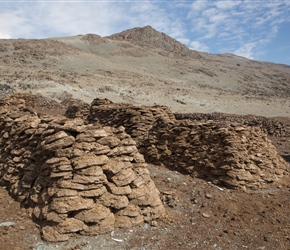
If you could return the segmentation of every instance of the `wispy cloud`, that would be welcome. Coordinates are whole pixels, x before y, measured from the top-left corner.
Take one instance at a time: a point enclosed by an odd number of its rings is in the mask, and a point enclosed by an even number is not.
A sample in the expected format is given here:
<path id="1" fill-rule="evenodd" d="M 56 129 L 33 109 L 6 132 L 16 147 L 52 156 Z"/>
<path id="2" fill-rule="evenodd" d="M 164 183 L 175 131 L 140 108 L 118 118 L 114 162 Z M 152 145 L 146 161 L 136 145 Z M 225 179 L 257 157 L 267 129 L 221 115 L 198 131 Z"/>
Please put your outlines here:
<path id="1" fill-rule="evenodd" d="M 247 43 L 243 45 L 243 46 L 239 48 L 234 51 L 234 54 L 245 57 L 250 59 L 254 59 L 253 56 L 254 52 L 253 51 L 256 45 L 257 45 L 254 41 L 253 43 Z"/>
<path id="2" fill-rule="evenodd" d="M 204 44 L 198 41 L 191 41 L 189 44 L 189 48 L 193 50 L 201 51 L 205 52 L 209 51 L 209 50 L 208 46 L 207 46 Z"/>
<path id="3" fill-rule="evenodd" d="M 191 9 L 188 13 L 188 17 L 192 24 L 192 31 L 198 39 L 195 39 L 202 43 L 207 44 L 211 52 L 226 51 L 231 53 L 235 53 L 250 58 L 255 59 L 261 52 L 266 44 L 271 42 L 276 35 L 283 24 L 289 24 L 290 3 L 282 0 L 273 2 L 249 1 L 208 1 L 202 2 L 196 1 L 190 5 Z"/>

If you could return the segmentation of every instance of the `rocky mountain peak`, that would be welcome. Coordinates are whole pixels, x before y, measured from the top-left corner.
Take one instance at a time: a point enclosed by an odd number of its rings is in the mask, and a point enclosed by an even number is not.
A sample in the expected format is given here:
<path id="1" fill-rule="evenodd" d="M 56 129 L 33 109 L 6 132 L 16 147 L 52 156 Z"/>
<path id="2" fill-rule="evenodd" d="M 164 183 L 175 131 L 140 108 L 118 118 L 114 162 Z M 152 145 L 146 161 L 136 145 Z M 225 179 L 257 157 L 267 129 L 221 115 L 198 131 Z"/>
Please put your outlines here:
<path id="1" fill-rule="evenodd" d="M 98 45 L 102 43 L 106 43 L 106 39 L 105 39 L 100 36 L 96 34 L 88 34 L 84 35 L 81 39 L 82 41 L 86 41 L 90 44 L 94 46 Z"/>
<path id="2" fill-rule="evenodd" d="M 116 40 L 123 41 L 127 41 L 131 43 L 139 45 L 157 49 L 169 52 L 173 52 L 175 54 L 186 55 L 190 55 L 192 52 L 187 46 L 183 44 L 171 37 L 162 32 L 160 32 L 148 25 L 144 27 L 140 28 L 135 28 L 123 31 L 119 33 L 106 37 L 106 38 Z"/>

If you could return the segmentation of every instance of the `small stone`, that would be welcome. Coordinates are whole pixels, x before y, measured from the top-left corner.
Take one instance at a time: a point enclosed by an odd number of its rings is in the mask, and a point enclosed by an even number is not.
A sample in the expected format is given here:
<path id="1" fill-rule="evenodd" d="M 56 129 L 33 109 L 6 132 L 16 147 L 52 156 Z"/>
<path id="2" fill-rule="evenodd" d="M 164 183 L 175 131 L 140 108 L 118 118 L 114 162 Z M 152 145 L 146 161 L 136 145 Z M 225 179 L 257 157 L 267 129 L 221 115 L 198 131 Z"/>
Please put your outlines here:
<path id="1" fill-rule="evenodd" d="M 69 238 L 70 237 L 66 234 L 61 234 L 55 230 L 51 227 L 50 226 L 46 226 L 42 228 L 42 231 L 44 240 L 52 242 L 63 241 L 67 241 Z"/>
<path id="2" fill-rule="evenodd" d="M 206 218 L 210 218 L 210 215 L 207 213 L 202 213 L 202 216 Z"/>
<path id="3" fill-rule="evenodd" d="M 212 194 L 208 194 L 208 192 L 205 196 L 206 198 L 210 199 L 214 196 Z"/>
<path id="4" fill-rule="evenodd" d="M 62 234 L 69 233 L 78 232 L 83 230 L 87 227 L 83 221 L 73 218 L 66 218 L 66 219 L 59 224 L 58 224 L 56 228 L 59 233 L 64 233 Z"/>

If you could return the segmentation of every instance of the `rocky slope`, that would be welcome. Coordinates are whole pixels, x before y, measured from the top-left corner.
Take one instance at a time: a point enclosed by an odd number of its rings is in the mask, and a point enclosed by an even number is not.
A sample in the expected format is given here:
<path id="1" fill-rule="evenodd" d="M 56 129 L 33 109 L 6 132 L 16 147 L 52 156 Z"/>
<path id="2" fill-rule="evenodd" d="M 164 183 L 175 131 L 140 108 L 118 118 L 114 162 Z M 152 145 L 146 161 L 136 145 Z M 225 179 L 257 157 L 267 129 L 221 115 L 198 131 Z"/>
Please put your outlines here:
<path id="1" fill-rule="evenodd" d="M 96 97 L 107 98 L 119 102 L 148 105 L 166 105 L 176 112 L 201 112 L 205 113 L 218 112 L 242 114 L 251 114 L 267 116 L 289 116 L 289 112 L 290 66 L 256 61 L 228 54 L 214 55 L 190 50 L 184 45 L 163 33 L 158 32 L 149 26 L 142 28 L 136 28 L 106 37 L 102 37 L 92 34 L 36 40 L 0 40 L 0 80 L 3 90 L 1 97 L 12 92 L 26 92 L 39 93 L 57 100 L 61 100 L 71 97 L 81 99 L 89 103 Z"/>

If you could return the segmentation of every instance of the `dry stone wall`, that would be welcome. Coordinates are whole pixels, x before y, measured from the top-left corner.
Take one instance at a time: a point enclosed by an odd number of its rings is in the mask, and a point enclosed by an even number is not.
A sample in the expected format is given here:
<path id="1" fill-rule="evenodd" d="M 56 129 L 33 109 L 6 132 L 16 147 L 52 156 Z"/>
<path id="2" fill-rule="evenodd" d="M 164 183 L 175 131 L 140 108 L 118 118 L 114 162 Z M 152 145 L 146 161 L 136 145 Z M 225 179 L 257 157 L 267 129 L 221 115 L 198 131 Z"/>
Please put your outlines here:
<path id="1" fill-rule="evenodd" d="M 215 121 L 216 122 L 228 122 L 246 125 L 256 127 L 260 127 L 267 135 L 281 137 L 290 136 L 290 124 L 285 123 L 285 121 L 281 122 L 283 119 L 282 117 L 270 118 L 260 116 L 248 115 L 238 115 L 219 113 L 203 114 L 205 113 L 186 113 L 182 114 L 180 113 L 175 114 L 176 119 L 181 120 L 188 119 L 193 120 L 199 122 Z"/>
<path id="2" fill-rule="evenodd" d="M 259 127 L 253 127 L 242 125 L 235 125 L 228 123 L 218 123 L 214 122 L 200 123 L 185 120 L 177 122 L 173 125 L 159 118 L 150 131 L 146 146 L 146 159 L 153 162 L 162 163 L 171 168 L 183 171 L 197 177 L 203 178 L 216 184 L 232 188 L 247 188 L 256 189 L 265 187 L 269 183 L 278 182 L 284 175 L 288 175 L 288 167 L 286 163 L 279 155 L 265 133 L 263 133 Z"/>
<path id="3" fill-rule="evenodd" d="M 80 118 L 86 120 L 87 120 L 88 114 L 89 116 L 90 105 L 83 101 L 82 100 L 74 99 L 70 98 L 72 99 L 66 99 L 60 103 L 66 108 L 65 116 L 69 118 Z"/>
<path id="4" fill-rule="evenodd" d="M 148 133 L 152 126 L 155 121 L 159 118 L 164 119 L 168 121 L 175 121 L 174 115 L 168 107 L 164 106 L 155 106 L 151 107 L 145 106 L 134 106 L 130 104 L 116 104 L 111 101 L 107 99 L 101 99 L 97 98 L 92 102 L 88 119 L 89 123 L 96 122 L 100 122 L 102 125 L 118 127 L 119 126 L 124 126 L 127 132 L 136 142 L 138 147 L 142 149 L 142 144 L 148 137 Z"/>
<path id="5" fill-rule="evenodd" d="M 115 104 L 106 99 L 95 99 L 91 106 L 89 117 L 89 122 L 98 121 L 104 125 L 124 125 L 127 131 L 137 143 L 139 151 L 145 156 L 146 161 L 164 165 L 176 170 L 191 174 L 191 175 L 211 181 L 217 184 L 233 188 L 248 188 L 255 189 L 265 187 L 268 183 L 277 182 L 285 175 L 288 174 L 288 167 L 286 163 L 279 155 L 266 134 L 258 127 L 253 125 L 249 126 L 243 125 L 236 120 L 232 122 L 226 120 L 204 121 L 176 120 L 172 112 L 166 107 L 161 106 L 151 107 L 142 106 L 137 107 L 127 104 Z M 178 115 L 177 119 L 182 119 Z"/>
<path id="6" fill-rule="evenodd" d="M 85 125 L 82 119 L 69 119 L 64 117 L 46 116 L 39 116 L 26 111 L 25 106 L 25 101 L 17 98 L 10 98 L 0 102 L 0 184 L 6 186 L 12 196 L 28 208 L 33 219 L 41 225 L 44 239 L 50 241 L 64 241 L 75 234 L 92 235 L 107 232 L 120 227 L 131 227 L 146 221 L 152 221 L 164 213 L 164 208 L 154 183 L 151 179 L 143 156 L 137 150 L 135 141 L 125 132 L 123 127 L 114 128 L 101 126 L 97 123 Z"/>

